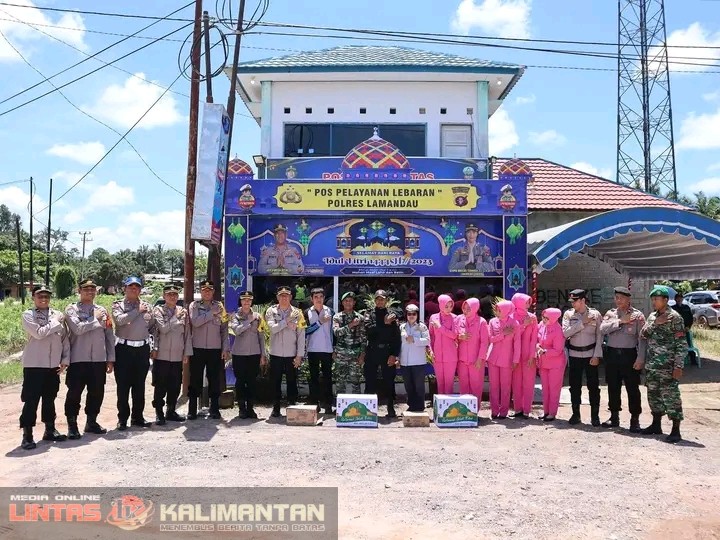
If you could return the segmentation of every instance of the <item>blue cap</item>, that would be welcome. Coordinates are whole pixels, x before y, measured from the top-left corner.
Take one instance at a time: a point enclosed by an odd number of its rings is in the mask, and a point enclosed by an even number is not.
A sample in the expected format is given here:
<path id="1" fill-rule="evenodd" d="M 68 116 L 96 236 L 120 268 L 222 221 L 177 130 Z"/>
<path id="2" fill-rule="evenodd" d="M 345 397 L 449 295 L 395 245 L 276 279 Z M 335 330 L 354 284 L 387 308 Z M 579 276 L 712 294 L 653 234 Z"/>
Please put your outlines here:
<path id="1" fill-rule="evenodd" d="M 127 286 L 133 284 L 138 284 L 136 285 L 142 286 L 142 282 L 139 277 L 134 276 L 130 276 L 125 280 L 124 285 Z"/>

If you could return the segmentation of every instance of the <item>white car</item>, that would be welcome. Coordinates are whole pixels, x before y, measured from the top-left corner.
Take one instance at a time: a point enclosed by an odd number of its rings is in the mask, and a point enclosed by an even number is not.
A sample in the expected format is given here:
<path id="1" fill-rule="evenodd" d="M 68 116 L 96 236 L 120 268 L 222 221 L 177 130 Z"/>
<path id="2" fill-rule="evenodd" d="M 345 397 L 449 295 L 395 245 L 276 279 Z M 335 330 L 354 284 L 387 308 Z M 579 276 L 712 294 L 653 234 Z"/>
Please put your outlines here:
<path id="1" fill-rule="evenodd" d="M 711 290 L 709 291 L 694 291 L 685 295 L 684 299 L 690 306 L 695 320 L 698 327 L 703 328 L 716 327 L 720 326 L 720 290 Z"/>

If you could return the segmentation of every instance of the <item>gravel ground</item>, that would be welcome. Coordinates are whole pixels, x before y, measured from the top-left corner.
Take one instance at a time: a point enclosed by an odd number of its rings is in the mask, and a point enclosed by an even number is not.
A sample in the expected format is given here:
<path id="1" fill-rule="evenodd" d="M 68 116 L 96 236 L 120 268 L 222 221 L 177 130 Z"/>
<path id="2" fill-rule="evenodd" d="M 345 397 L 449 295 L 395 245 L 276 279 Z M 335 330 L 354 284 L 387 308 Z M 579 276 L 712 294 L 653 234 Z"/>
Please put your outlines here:
<path id="1" fill-rule="evenodd" d="M 481 425 L 476 429 L 402 428 L 402 421 L 384 422 L 379 429 L 337 429 L 332 417 L 317 427 L 287 427 L 283 420 L 269 419 L 270 408 L 260 407 L 260 421 L 237 420 L 235 410 L 224 410 L 221 422 L 204 419 L 184 424 L 116 432 L 113 428 L 106 436 L 85 435 L 81 440 L 62 443 L 39 442 L 37 449 L 29 452 L 18 449 L 21 434 L 17 427 L 20 404 L 18 384 L 0 389 L 0 485 L 5 486 L 338 486 L 340 502 L 340 538 L 356 539 L 489 538 L 567 539 L 586 538 L 634 538 L 701 539 L 720 538 L 720 430 L 720 362 L 706 361 L 702 370 L 690 368 L 682 388 L 686 417 L 682 431 L 687 440 L 677 445 L 666 444 L 659 438 L 635 436 L 624 430 L 601 430 L 585 425 L 572 427 L 562 420 L 549 425 L 536 420 L 491 421 L 484 402 Z M 100 423 L 114 428 L 115 385 L 110 377 Z M 558 417 L 569 418 L 569 407 L 563 404 Z M 583 420 L 589 420 L 589 407 L 583 406 Z M 620 418 L 625 427 L 629 418 L 625 411 Z M 64 386 L 56 403 L 64 403 Z M 145 416 L 150 419 L 149 398 Z M 65 431 L 64 417 L 58 426 Z"/>

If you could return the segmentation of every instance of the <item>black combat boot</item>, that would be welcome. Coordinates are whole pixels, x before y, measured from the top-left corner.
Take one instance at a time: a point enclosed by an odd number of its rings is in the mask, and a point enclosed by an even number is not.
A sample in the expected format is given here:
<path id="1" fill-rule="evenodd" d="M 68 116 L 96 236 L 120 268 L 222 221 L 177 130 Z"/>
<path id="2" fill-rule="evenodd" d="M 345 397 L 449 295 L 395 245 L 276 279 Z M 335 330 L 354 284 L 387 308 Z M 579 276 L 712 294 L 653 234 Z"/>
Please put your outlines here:
<path id="1" fill-rule="evenodd" d="M 21 444 L 21 448 L 25 450 L 31 450 L 36 448 L 36 444 L 33 437 L 33 427 L 23 427 L 23 435 Z"/>
<path id="2" fill-rule="evenodd" d="M 187 420 L 193 420 L 197 419 L 198 403 L 198 399 L 195 397 L 190 397 L 188 401 L 188 409 Z"/>
<path id="3" fill-rule="evenodd" d="M 166 420 L 164 412 L 162 407 L 159 407 L 155 409 L 156 413 L 156 425 L 160 425 L 161 426 L 166 424 Z"/>
<path id="4" fill-rule="evenodd" d="M 394 400 L 390 399 L 388 401 L 386 418 L 387 417 L 392 419 L 397 417 L 397 416 L 394 405 Z"/>
<path id="5" fill-rule="evenodd" d="M 42 440 L 47 441 L 62 442 L 67 440 L 67 435 L 59 433 L 56 428 L 55 427 L 54 422 L 45 422 L 45 430 L 43 435 Z"/>
<path id="6" fill-rule="evenodd" d="M 594 427 L 600 427 L 601 425 L 600 419 L 599 416 L 599 405 L 595 406 L 591 406 L 591 425 Z"/>
<path id="7" fill-rule="evenodd" d="M 209 414 L 208 418 L 213 419 L 222 419 L 219 409 L 219 397 L 214 397 L 210 399 L 210 403 Z"/>
<path id="8" fill-rule="evenodd" d="M 653 419 L 651 425 L 643 429 L 639 432 L 644 435 L 659 435 L 663 434 L 661 425 L 662 413 L 652 413 Z"/>
<path id="9" fill-rule="evenodd" d="M 77 416 L 67 416 L 68 432 L 68 439 L 75 440 L 80 439 L 82 435 L 79 431 L 77 421 Z"/>
<path id="10" fill-rule="evenodd" d="M 252 419 L 258 419 L 258 416 L 253 407 L 253 403 L 251 400 L 247 400 L 247 405 L 246 409 L 247 413 L 247 418 Z"/>
<path id="11" fill-rule="evenodd" d="M 242 419 L 246 419 L 249 418 L 248 412 L 245 401 L 240 401 L 238 404 L 238 418 Z"/>
<path id="12" fill-rule="evenodd" d="M 174 406 L 167 405 L 166 419 L 167 421 L 178 422 L 184 422 L 186 419 L 186 417 L 177 413 Z"/>
<path id="13" fill-rule="evenodd" d="M 602 427 L 607 428 L 614 428 L 619 427 L 620 424 L 618 412 L 612 411 L 614 412 L 611 412 L 610 418 L 606 421 L 602 423 Z"/>
<path id="14" fill-rule="evenodd" d="M 682 440 L 680 430 L 680 426 L 681 420 L 672 420 L 672 429 L 670 434 L 666 437 L 665 441 L 669 443 L 676 443 Z"/>
<path id="15" fill-rule="evenodd" d="M 143 416 L 139 417 L 134 419 L 131 419 L 131 425 L 134 426 L 146 428 L 151 426 L 151 422 L 146 421 Z"/>
<path id="16" fill-rule="evenodd" d="M 574 425 L 579 424 L 581 421 L 580 410 L 580 406 L 578 405 L 572 405 L 572 414 L 569 420 L 568 421 L 569 424 Z"/>
<path id="17" fill-rule="evenodd" d="M 640 433 L 641 431 L 639 420 L 639 415 L 635 414 L 631 415 L 630 426 L 629 431 L 632 433 Z"/>
<path id="18" fill-rule="evenodd" d="M 84 431 L 86 433 L 91 433 L 101 435 L 107 433 L 107 429 L 101 426 L 97 421 L 97 415 L 87 416 L 86 426 L 85 424 Z"/>
<path id="19" fill-rule="evenodd" d="M 276 402 L 273 407 L 271 414 L 271 418 L 272 417 L 276 418 L 281 416 L 281 408 L 280 404 Z"/>

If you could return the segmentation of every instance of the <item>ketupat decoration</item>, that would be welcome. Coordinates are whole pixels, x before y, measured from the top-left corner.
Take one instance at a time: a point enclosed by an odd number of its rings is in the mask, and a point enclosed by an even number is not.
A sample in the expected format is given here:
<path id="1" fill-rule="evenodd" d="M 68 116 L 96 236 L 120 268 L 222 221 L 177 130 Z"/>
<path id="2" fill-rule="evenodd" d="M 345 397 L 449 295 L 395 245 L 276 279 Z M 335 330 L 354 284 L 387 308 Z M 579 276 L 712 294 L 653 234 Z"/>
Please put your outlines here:
<path id="1" fill-rule="evenodd" d="M 521 223 L 517 222 L 514 219 L 510 226 L 507 228 L 506 233 L 510 241 L 509 243 L 512 245 L 516 243 L 522 236 L 525 230 Z"/>
<path id="2" fill-rule="evenodd" d="M 246 230 L 243 225 L 238 222 L 232 224 L 228 226 L 228 232 L 233 239 L 238 243 L 241 242 L 246 232 Z"/>

